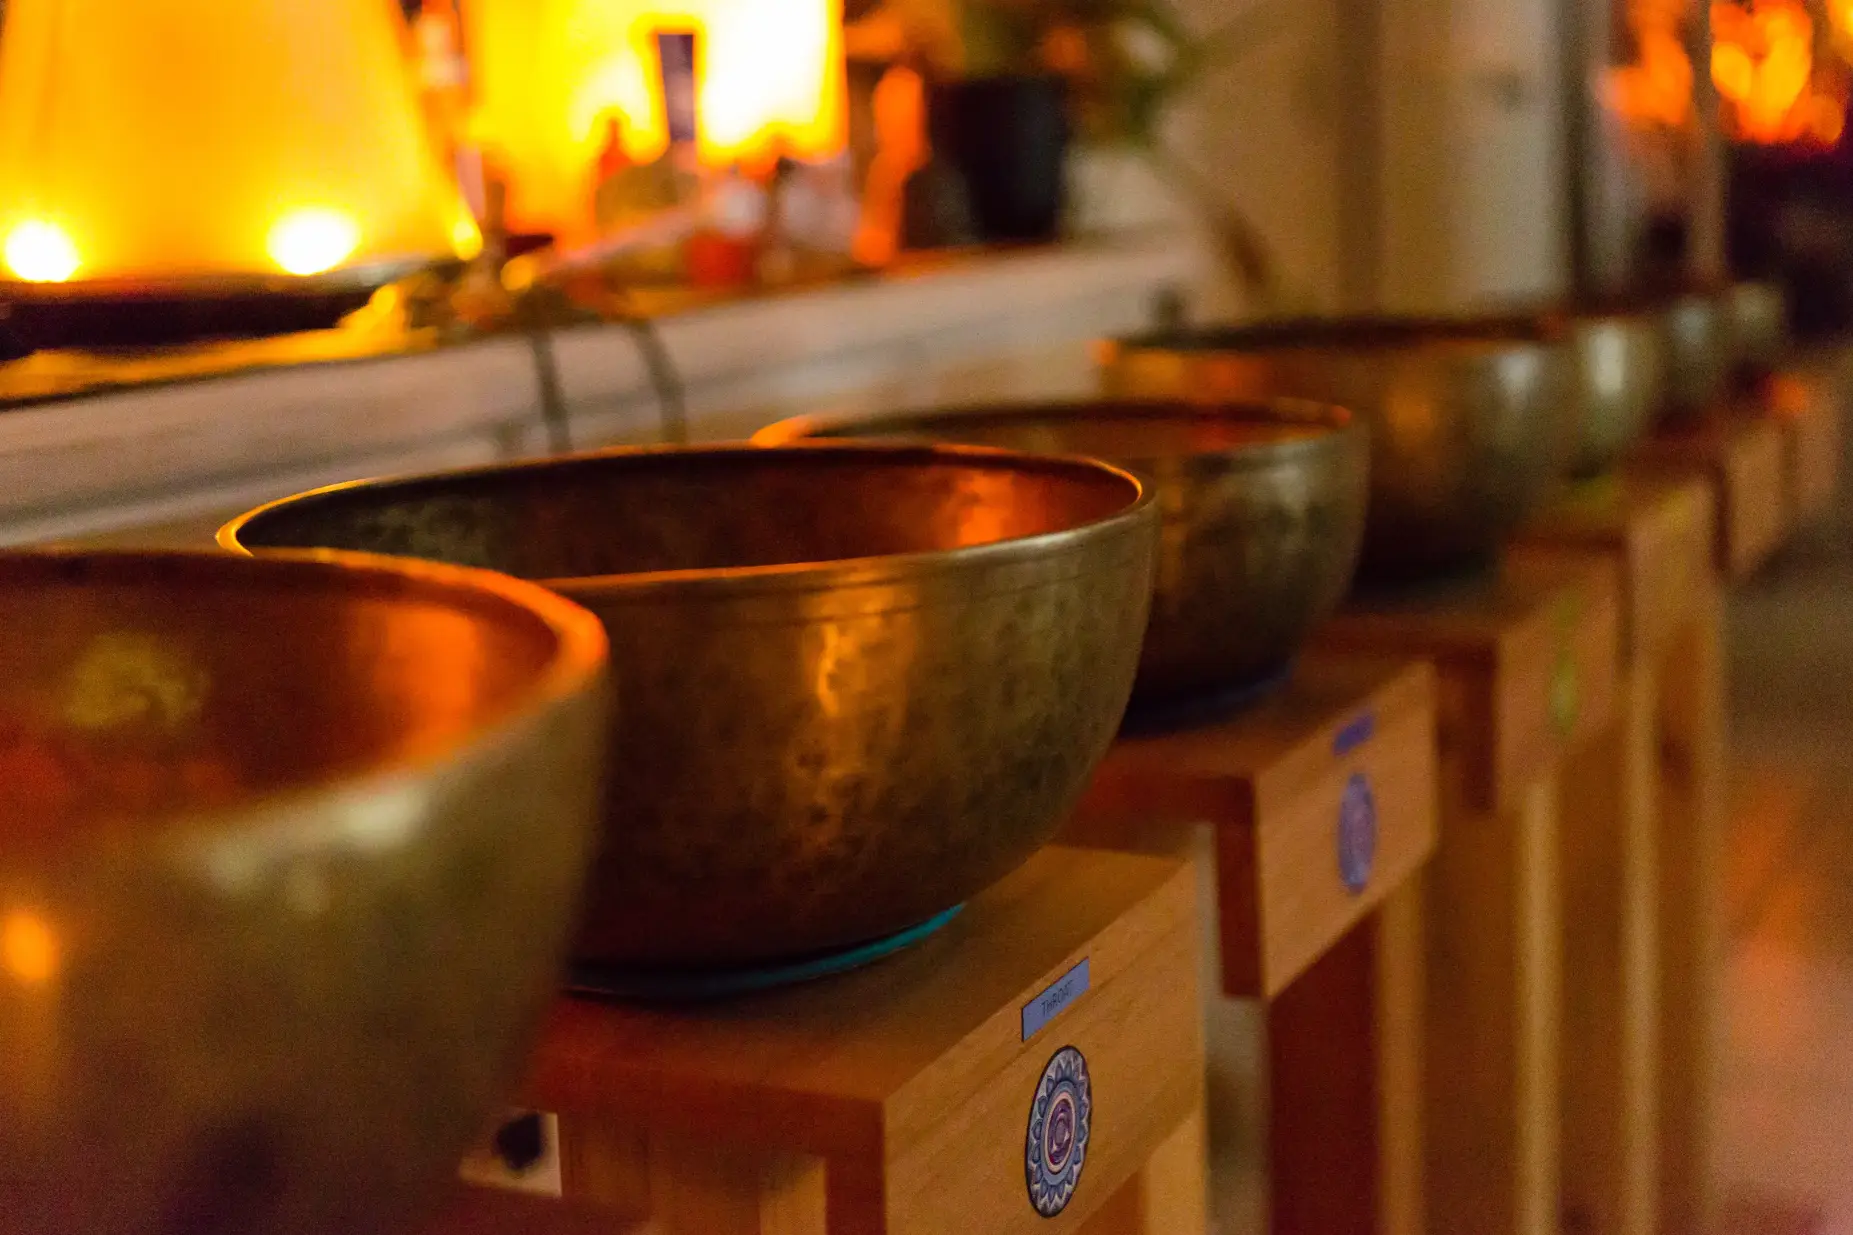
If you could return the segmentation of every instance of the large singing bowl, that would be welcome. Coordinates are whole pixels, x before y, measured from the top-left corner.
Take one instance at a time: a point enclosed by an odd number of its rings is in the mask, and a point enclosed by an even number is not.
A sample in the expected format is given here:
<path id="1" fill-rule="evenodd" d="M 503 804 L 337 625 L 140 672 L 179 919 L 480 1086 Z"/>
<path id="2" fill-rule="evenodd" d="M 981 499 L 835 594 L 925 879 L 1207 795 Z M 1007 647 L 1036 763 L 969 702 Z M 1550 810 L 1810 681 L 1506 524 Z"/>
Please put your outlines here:
<path id="1" fill-rule="evenodd" d="M 744 446 L 633 450 L 321 491 L 259 510 L 221 532 L 222 543 L 248 549 L 300 545 L 361 548 L 490 566 L 545 583 L 597 612 L 607 627 L 624 705 L 610 729 L 608 817 L 576 956 L 583 962 L 638 972 L 733 969 L 851 948 L 925 923 L 1010 872 L 1050 839 L 1113 737 L 1129 698 L 1149 605 L 1158 513 L 1134 477 L 1101 464 L 954 448 L 814 445 L 779 451 Z"/>
<path id="2" fill-rule="evenodd" d="M 456 1163 L 505 1098 L 560 974 L 595 830 L 598 762 L 606 712 L 604 635 L 593 617 L 541 589 L 481 572 L 333 555 L 251 562 L 220 554 L 0 555 L 0 1216 L 0 1228 L 40 1235 L 345 1235 L 396 1230 L 454 1185 Z"/>
<path id="3" fill-rule="evenodd" d="M 1369 510 L 1360 573 L 1373 580 L 1402 582 L 1483 563 L 1551 490 L 1569 464 L 1580 427 L 1569 353 L 1561 331 L 1537 320 L 1336 319 L 1285 322 L 1250 328 L 1174 332 L 1108 343 L 1103 350 L 1105 384 L 1114 394 L 1217 402 L 1284 395 L 1349 407 L 1367 427 L 1371 446 Z"/>
<path id="4" fill-rule="evenodd" d="M 1610 471 L 1650 429 L 1665 399 L 1667 380 L 1667 344 L 1663 321 L 1657 313 L 1639 307 L 1581 307 L 1564 313 L 1574 367 L 1573 379 L 1580 427 L 1570 471 L 1581 479 Z"/>
<path id="5" fill-rule="evenodd" d="M 1364 432 L 1344 410 L 1291 400 L 1222 405 L 1107 400 L 1036 406 L 985 408 L 851 420 L 811 417 L 788 420 L 764 430 L 755 440 L 773 445 L 816 436 L 910 437 L 1104 458 L 1137 473 L 1156 497 L 1162 528 L 1154 597 L 1135 693 L 1140 702 L 1205 694 L 1267 680 L 1285 667 L 1311 628 L 1330 614 L 1351 584 L 1362 536 L 1367 495 L 1368 445 Z"/>

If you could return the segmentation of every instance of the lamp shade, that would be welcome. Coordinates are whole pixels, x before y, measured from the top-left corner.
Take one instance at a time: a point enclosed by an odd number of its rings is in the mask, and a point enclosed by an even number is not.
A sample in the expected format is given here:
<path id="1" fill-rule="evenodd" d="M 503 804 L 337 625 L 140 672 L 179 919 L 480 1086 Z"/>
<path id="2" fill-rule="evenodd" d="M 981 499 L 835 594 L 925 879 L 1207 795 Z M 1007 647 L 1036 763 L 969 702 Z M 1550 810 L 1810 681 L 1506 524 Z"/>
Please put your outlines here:
<path id="1" fill-rule="evenodd" d="M 776 148 L 798 158 L 821 159 L 840 153 L 846 146 L 847 112 L 841 0 L 477 0 L 467 7 L 476 109 L 473 134 L 509 180 L 508 216 L 515 226 L 572 236 L 589 222 L 592 172 L 611 115 L 623 117 L 628 156 L 643 163 L 662 155 L 668 139 L 655 35 L 660 32 L 694 32 L 698 41 L 697 98 L 700 159 L 709 166 L 764 156 Z"/>
<path id="2" fill-rule="evenodd" d="M 388 0 L 6 0 L 0 35 L 0 277 L 7 297 L 72 296 L 362 283 L 431 260 L 473 255 L 482 241 L 458 190 L 434 156 L 406 60 L 400 15 Z"/>

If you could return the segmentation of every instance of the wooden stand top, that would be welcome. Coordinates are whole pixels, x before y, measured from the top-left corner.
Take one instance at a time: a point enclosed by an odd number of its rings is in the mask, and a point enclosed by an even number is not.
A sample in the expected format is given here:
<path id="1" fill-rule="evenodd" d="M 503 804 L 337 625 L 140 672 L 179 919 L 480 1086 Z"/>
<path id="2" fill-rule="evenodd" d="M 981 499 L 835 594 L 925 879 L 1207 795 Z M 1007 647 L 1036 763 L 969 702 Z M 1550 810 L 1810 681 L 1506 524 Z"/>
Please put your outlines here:
<path id="1" fill-rule="evenodd" d="M 1715 554 L 1719 571 L 1730 579 L 1741 579 L 1755 572 L 1781 544 L 1788 531 L 1787 460 L 1785 437 L 1780 423 L 1753 404 L 1721 410 L 1691 423 L 1665 426 L 1641 443 L 1627 461 L 1630 471 L 1696 473 L 1714 484 L 1718 506 Z"/>
<path id="2" fill-rule="evenodd" d="M 1440 675 L 1439 734 L 1443 762 L 1458 764 L 1468 802 L 1490 812 L 1511 808 L 1572 747 L 1603 727 L 1612 708 L 1619 649 L 1620 577 L 1613 562 L 1584 558 L 1545 560 L 1518 557 L 1482 577 L 1386 595 L 1357 598 L 1315 634 L 1313 644 L 1318 650 L 1358 654 L 1419 656 L 1433 661 Z"/>
<path id="3" fill-rule="evenodd" d="M 1180 825 L 1212 824 L 1219 834 L 1214 842 L 1223 993 L 1236 997 L 1273 998 L 1426 861 L 1435 843 L 1436 680 L 1431 666 L 1417 660 L 1315 655 L 1306 659 L 1282 688 L 1236 716 L 1202 727 L 1120 740 L 1111 750 L 1064 835 L 1074 841 L 1136 851 L 1176 851 Z"/>
<path id="4" fill-rule="evenodd" d="M 1700 478 L 1674 474 L 1618 473 L 1579 484 L 1520 531 L 1511 551 L 1515 557 L 1588 553 L 1611 557 L 1620 565 L 1623 594 L 1622 646 L 1629 662 L 1656 659 L 1683 625 L 1712 574 L 1715 504 L 1710 487 Z"/>
<path id="5" fill-rule="evenodd" d="M 1060 1007 L 1107 999 L 1112 988 L 1160 969 L 1196 1010 L 1196 880 L 1178 861 L 1051 847 L 974 902 L 942 932 L 903 954 L 852 974 L 802 987 L 701 1007 L 638 1007 L 566 997 L 555 1007 L 522 1102 L 539 1110 L 635 1120 L 642 1127 L 712 1134 L 719 1127 L 738 1144 L 767 1144 L 821 1155 L 862 1152 L 909 1110 L 934 1121 L 954 1119 L 967 1089 L 982 1084 L 1030 1042 L 1043 1058 L 1062 1046 L 1071 1010 L 1025 1038 L 1025 1010 L 1087 963 L 1084 986 L 1092 992 Z M 1161 1052 L 1176 1047 L 1188 1064 L 1190 1043 L 1154 1044 Z M 1183 964 L 1182 970 L 1151 964 L 1155 954 Z"/>
<path id="6" fill-rule="evenodd" d="M 658 1235 L 651 1224 L 631 1221 L 593 1208 L 496 1189 L 465 1187 L 442 1215 L 424 1228 L 421 1235 Z"/>

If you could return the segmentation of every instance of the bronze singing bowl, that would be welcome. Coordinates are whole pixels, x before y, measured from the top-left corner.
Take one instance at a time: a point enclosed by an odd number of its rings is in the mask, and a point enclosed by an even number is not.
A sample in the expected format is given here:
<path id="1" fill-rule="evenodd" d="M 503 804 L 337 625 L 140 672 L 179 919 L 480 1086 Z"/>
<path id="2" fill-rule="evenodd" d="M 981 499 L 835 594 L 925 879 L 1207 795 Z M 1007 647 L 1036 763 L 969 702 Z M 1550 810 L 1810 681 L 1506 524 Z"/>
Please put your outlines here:
<path id="1" fill-rule="evenodd" d="M 1111 741 L 1130 695 L 1150 599 L 1158 513 L 1133 476 L 1099 464 L 966 449 L 836 444 L 769 450 L 746 446 L 612 451 L 547 462 L 329 489 L 263 508 L 221 531 L 229 548 L 322 545 L 449 559 L 539 580 L 588 606 L 606 622 L 624 705 L 610 728 L 608 819 L 577 952 L 580 961 L 637 970 L 737 968 L 880 940 L 939 915 L 1016 868 L 1050 838 Z"/>
<path id="2" fill-rule="evenodd" d="M 1250 328 L 1174 332 L 1108 343 L 1103 351 L 1105 385 L 1113 394 L 1212 402 L 1282 396 L 1317 400 L 1353 410 L 1369 432 L 1370 501 L 1359 574 L 1374 580 L 1406 581 L 1485 561 L 1551 490 L 1570 461 L 1579 429 L 1569 350 L 1561 332 L 1534 319 L 1489 321 L 1360 318 L 1285 322 Z"/>
<path id="3" fill-rule="evenodd" d="M 1579 413 L 1579 435 L 1570 471 L 1580 479 L 1609 472 L 1650 429 L 1666 395 L 1667 345 L 1662 321 L 1657 314 L 1640 309 L 1615 307 L 1572 309 L 1564 318 L 1569 335 Z"/>
<path id="4" fill-rule="evenodd" d="M 542 589 L 484 573 L 340 555 L 249 561 L 218 554 L 0 554 L 0 1119 L 0 1227 L 41 1235 L 345 1234 L 393 1231 L 453 1185 L 457 1161 L 505 1098 L 556 985 L 594 835 L 606 644 L 594 618 Z"/>
<path id="5" fill-rule="evenodd" d="M 1732 284 L 1726 293 L 1733 352 L 1738 367 L 1754 375 L 1771 372 L 1780 360 L 1788 342 L 1788 318 L 1785 294 L 1780 284 L 1758 281 L 1742 281 Z"/>
<path id="6" fill-rule="evenodd" d="M 1141 701 L 1196 695 L 1265 680 L 1285 667 L 1311 628 L 1330 614 L 1350 585 L 1362 539 L 1367 493 L 1368 444 L 1363 430 L 1341 409 L 1289 400 L 1216 406 L 1106 400 L 1035 406 L 996 407 L 851 420 L 816 417 L 788 420 L 762 431 L 755 440 L 776 445 L 808 437 L 918 437 L 1041 452 L 1105 458 L 1136 473 L 1153 493 L 1162 518 L 1154 600 L 1134 695 Z"/>
<path id="7" fill-rule="evenodd" d="M 1694 288 L 1668 296 L 1658 307 L 1666 349 L 1666 416 L 1675 421 L 1687 421 L 1703 415 L 1721 400 L 1735 364 L 1735 345 L 1728 297 L 1717 289 Z"/>

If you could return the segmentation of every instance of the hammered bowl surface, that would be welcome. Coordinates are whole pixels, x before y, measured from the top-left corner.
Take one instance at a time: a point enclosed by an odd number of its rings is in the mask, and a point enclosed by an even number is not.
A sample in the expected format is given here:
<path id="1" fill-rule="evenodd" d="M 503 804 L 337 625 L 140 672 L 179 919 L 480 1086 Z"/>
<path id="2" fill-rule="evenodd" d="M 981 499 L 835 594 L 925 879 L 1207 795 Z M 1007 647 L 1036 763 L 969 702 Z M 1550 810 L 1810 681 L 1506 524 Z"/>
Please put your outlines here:
<path id="1" fill-rule="evenodd" d="M 1096 399 L 1058 403 L 976 407 L 862 418 L 801 417 L 771 426 L 755 440 L 774 445 L 812 437 L 919 438 L 1106 459 L 1137 474 L 1154 494 L 1162 524 L 1153 605 L 1134 694 L 1139 703 L 1212 693 L 1265 680 L 1282 672 L 1312 628 L 1332 612 L 1350 585 L 1361 543 L 1368 490 L 1368 439 L 1343 409 L 1291 400 L 1205 405 L 1166 401 Z"/>
<path id="2" fill-rule="evenodd" d="M 540 463 L 338 488 L 273 505 L 224 530 L 222 541 L 243 548 L 321 544 L 468 562 L 540 580 L 594 610 L 607 626 L 624 705 L 611 724 L 606 826 L 576 953 L 581 961 L 639 971 L 729 969 L 852 947 L 927 921 L 1010 872 L 1050 838 L 1110 743 L 1130 694 L 1150 600 L 1157 513 L 1133 476 L 1099 464 L 968 449 L 836 444 L 775 450 L 744 446 L 620 450 Z"/>
<path id="3" fill-rule="evenodd" d="M 225 554 L 0 554 L 0 1039 L 0 1227 L 40 1235 L 366 1234 L 400 1229 L 453 1187 L 457 1160 L 506 1098 L 557 983 L 595 830 L 598 750 L 607 709 L 603 635 L 594 618 L 540 589 L 491 575 L 375 559 L 242 561 Z"/>
<path id="4" fill-rule="evenodd" d="M 1529 316 L 1506 319 L 1350 318 L 1283 321 L 1252 327 L 1181 330 L 1103 344 L 1104 381 L 1114 395 L 1222 402 L 1271 397 L 1302 398 L 1346 407 L 1368 430 L 1370 499 L 1359 574 L 1373 581 L 1409 581 L 1484 562 L 1555 488 L 1573 457 L 1580 427 L 1571 351 L 1563 329 Z"/>

